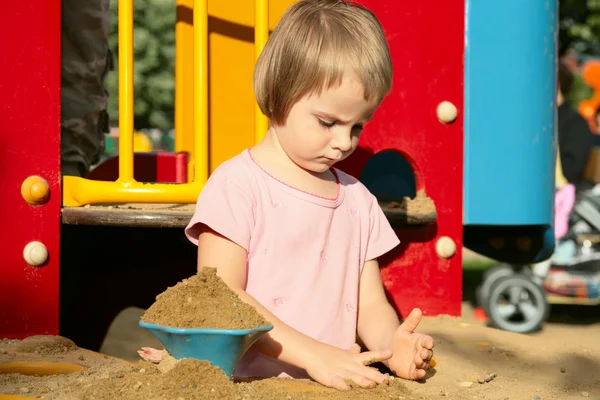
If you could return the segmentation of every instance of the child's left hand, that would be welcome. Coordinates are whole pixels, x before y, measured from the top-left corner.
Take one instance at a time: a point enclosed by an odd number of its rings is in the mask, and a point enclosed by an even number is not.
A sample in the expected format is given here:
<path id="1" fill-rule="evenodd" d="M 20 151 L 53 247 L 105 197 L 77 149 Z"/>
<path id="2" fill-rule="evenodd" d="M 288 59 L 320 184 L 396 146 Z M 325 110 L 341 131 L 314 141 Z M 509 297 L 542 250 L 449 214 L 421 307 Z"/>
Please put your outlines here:
<path id="1" fill-rule="evenodd" d="M 430 336 L 414 332 L 420 322 L 422 317 L 422 313 L 420 309 L 414 309 L 405 320 L 398 328 L 394 334 L 392 345 L 392 356 L 388 362 L 390 370 L 397 376 L 406 379 L 415 380 L 423 378 L 427 374 L 433 354 L 434 340 Z"/>

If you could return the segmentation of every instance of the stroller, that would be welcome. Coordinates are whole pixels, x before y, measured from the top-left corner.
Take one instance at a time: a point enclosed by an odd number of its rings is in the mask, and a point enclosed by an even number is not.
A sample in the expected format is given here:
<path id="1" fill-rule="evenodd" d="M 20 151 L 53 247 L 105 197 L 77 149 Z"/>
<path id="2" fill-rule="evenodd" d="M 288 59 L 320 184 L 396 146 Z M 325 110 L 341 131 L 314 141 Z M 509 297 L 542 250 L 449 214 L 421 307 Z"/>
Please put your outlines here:
<path id="1" fill-rule="evenodd" d="M 555 251 L 550 259 L 540 263 L 529 265 L 515 265 L 501 264 L 487 271 L 484 275 L 482 284 L 478 287 L 476 293 L 477 301 L 487 315 L 490 326 L 523 334 L 539 330 L 548 317 L 552 304 L 600 305 L 600 184 L 576 194 L 571 184 L 557 192 L 556 202 L 557 214 L 555 222 L 556 240 Z M 560 208 L 568 207 L 567 212 L 561 217 Z"/>

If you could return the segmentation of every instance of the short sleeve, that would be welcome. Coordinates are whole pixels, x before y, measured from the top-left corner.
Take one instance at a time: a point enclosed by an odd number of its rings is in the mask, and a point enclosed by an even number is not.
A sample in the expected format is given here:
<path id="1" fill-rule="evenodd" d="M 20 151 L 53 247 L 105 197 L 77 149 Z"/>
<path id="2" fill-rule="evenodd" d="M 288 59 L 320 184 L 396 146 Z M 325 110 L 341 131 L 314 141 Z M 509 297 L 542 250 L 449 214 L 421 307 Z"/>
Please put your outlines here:
<path id="1" fill-rule="evenodd" d="M 369 236 L 365 261 L 370 261 L 379 257 L 390 251 L 398 245 L 400 241 L 395 233 L 377 201 L 375 197 L 371 193 L 370 216 L 370 227 Z"/>
<path id="2" fill-rule="evenodd" d="M 197 245 L 202 224 L 249 251 L 251 233 L 254 225 L 254 206 L 255 202 L 250 189 L 246 187 L 231 171 L 227 172 L 217 170 L 209 178 L 199 196 L 193 216 L 185 230 L 185 234 L 190 241 Z"/>

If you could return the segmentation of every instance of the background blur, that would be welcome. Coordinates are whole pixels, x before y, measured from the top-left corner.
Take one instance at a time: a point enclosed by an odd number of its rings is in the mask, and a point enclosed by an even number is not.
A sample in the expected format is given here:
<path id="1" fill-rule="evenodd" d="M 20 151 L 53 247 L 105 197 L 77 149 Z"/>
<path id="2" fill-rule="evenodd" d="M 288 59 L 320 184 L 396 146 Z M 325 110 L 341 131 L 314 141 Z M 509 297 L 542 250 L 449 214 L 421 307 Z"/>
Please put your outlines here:
<path id="1" fill-rule="evenodd" d="M 172 150 L 174 141 L 173 123 L 174 117 L 174 87 L 175 29 L 176 13 L 175 0 L 135 0 L 134 5 L 134 43 L 135 116 L 134 125 L 137 132 L 136 147 L 139 151 L 148 150 Z M 581 101 L 590 98 L 593 94 L 593 88 L 584 82 L 581 69 L 589 62 L 600 61 L 600 0 L 560 0 L 559 7 L 559 55 L 575 76 L 572 92 L 568 96 L 568 100 L 574 108 L 578 108 Z M 116 70 L 108 75 L 106 85 L 110 94 L 109 109 L 112 131 L 107 137 L 105 157 L 117 154 L 118 120 L 118 79 L 116 71 L 118 63 L 118 47 L 117 0 L 111 0 L 111 23 L 110 46 L 113 51 Z"/>

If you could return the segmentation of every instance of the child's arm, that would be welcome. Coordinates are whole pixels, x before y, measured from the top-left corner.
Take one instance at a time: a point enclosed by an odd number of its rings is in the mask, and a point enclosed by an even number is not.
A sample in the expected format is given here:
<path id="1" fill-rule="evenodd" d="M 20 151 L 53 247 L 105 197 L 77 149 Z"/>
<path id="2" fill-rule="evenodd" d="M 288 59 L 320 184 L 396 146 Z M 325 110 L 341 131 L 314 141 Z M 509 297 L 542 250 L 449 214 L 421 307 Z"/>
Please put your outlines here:
<path id="1" fill-rule="evenodd" d="M 395 311 L 389 303 L 386 297 L 382 281 L 381 281 L 379 265 L 376 259 L 366 262 L 361 275 L 360 284 L 358 319 L 358 334 L 364 344 L 368 349 L 373 350 L 392 349 L 392 337 L 400 325 L 399 319 Z"/>
<path id="2" fill-rule="evenodd" d="M 306 370 L 311 377 L 322 384 L 342 390 L 350 389 L 344 380 L 349 379 L 364 387 L 372 387 L 376 383 L 384 383 L 388 379 L 378 371 L 365 366 L 371 363 L 388 359 L 392 353 L 388 350 L 360 353 L 342 350 L 319 342 L 290 327 L 275 316 L 244 290 L 246 277 L 246 260 L 247 254 L 245 249 L 211 230 L 203 226 L 199 237 L 198 248 L 198 269 L 207 266 L 217 268 L 217 273 L 231 289 L 237 293 L 242 300 L 252 305 L 268 320 L 273 324 L 274 329 L 264 336 L 254 345 L 257 350 L 269 356 Z"/>
<path id="3" fill-rule="evenodd" d="M 419 379 L 425 376 L 433 354 L 434 340 L 429 336 L 413 332 L 420 322 L 421 316 L 420 310 L 414 310 L 401 325 L 397 316 L 397 314 L 387 300 L 381 279 L 379 265 L 376 259 L 365 263 L 362 273 L 360 283 L 358 319 L 358 336 L 369 350 L 380 350 L 391 349 L 393 353 L 392 357 L 384 363 L 398 376 L 408 379 Z"/>

